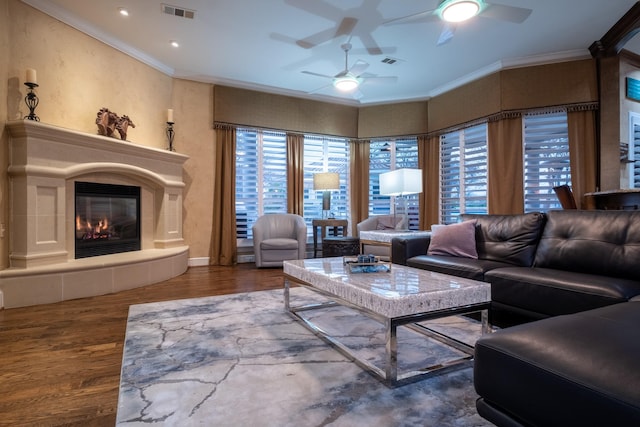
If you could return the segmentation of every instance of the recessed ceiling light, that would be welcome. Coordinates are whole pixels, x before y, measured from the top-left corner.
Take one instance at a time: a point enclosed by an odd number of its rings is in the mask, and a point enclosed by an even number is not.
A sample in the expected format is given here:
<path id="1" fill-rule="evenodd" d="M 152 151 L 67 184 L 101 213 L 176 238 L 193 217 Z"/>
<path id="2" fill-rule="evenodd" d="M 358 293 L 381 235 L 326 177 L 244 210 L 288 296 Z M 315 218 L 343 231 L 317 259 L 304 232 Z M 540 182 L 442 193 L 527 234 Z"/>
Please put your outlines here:
<path id="1" fill-rule="evenodd" d="M 120 14 L 123 16 L 129 16 L 129 14 L 128 10 L 122 7 L 121 7 L 118 9 Z"/>
<path id="2" fill-rule="evenodd" d="M 173 40 L 170 42 L 171 46 L 172 46 L 176 48 L 180 46 L 178 42 L 174 40 Z"/>

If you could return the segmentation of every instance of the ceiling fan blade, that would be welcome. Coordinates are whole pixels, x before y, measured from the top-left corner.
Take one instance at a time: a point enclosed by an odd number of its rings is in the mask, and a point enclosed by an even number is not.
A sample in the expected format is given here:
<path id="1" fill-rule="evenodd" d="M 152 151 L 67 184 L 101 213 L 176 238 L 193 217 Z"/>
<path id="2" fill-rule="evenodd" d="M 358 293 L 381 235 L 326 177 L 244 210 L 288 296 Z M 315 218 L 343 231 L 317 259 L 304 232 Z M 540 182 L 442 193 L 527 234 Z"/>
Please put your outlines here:
<path id="1" fill-rule="evenodd" d="M 294 44 L 298 41 L 296 39 L 279 33 L 270 33 L 269 35 L 270 39 L 282 42 L 289 44 Z"/>
<path id="2" fill-rule="evenodd" d="M 437 42 L 437 46 L 440 46 L 450 41 L 453 37 L 457 28 L 458 27 L 454 24 L 445 24 L 440 34 Z"/>
<path id="3" fill-rule="evenodd" d="M 392 19 L 384 22 L 383 25 L 394 25 L 410 23 L 421 23 L 438 21 L 439 17 L 435 13 L 436 9 L 420 12 L 402 17 Z"/>
<path id="4" fill-rule="evenodd" d="M 358 21 L 358 19 L 351 17 L 345 17 L 341 21 L 336 30 L 335 36 L 350 35 L 355 27 Z"/>
<path id="5" fill-rule="evenodd" d="M 363 73 L 366 68 L 370 67 L 368 63 L 362 60 L 357 60 L 352 66 L 349 70 L 353 75 L 358 76 Z"/>
<path id="6" fill-rule="evenodd" d="M 366 34 L 360 34 L 359 36 L 360 38 L 367 50 L 370 55 L 379 55 L 383 54 L 381 49 L 375 40 L 371 35 L 372 34 L 368 33 Z"/>
<path id="7" fill-rule="evenodd" d="M 335 76 L 331 76 L 323 74 L 313 72 L 309 71 L 302 71 L 302 73 L 315 76 L 320 77 L 331 79 L 335 78 L 333 77 Z"/>
<path id="8" fill-rule="evenodd" d="M 381 83 L 385 84 L 389 83 L 393 83 L 397 82 L 398 78 L 397 76 L 377 76 L 373 75 L 368 77 L 367 76 L 363 76 L 364 78 L 364 82 L 369 83 Z"/>
<path id="9" fill-rule="evenodd" d="M 480 16 L 505 21 L 516 23 L 522 23 L 529 17 L 532 12 L 532 9 L 523 8 L 495 3 L 486 3 L 486 5 Z"/>
<path id="10" fill-rule="evenodd" d="M 324 30 L 303 39 L 297 40 L 296 43 L 299 46 L 305 49 L 310 49 L 316 46 L 326 42 L 334 38 L 335 36 L 335 31 L 332 27 L 331 29 Z"/>
<path id="11" fill-rule="evenodd" d="M 302 48 L 309 49 L 338 37 L 350 34 L 358 21 L 356 18 L 346 17 L 335 27 L 324 30 L 317 33 L 296 41 L 296 44 Z"/>

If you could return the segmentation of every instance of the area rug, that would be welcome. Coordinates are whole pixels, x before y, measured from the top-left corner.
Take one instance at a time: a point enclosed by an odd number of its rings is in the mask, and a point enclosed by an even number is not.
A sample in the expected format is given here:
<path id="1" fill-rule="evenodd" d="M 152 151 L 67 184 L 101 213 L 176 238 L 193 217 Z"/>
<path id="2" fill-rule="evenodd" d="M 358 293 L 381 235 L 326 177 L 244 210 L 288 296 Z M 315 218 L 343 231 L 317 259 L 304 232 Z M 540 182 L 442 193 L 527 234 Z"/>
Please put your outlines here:
<path id="1" fill-rule="evenodd" d="M 117 426 L 369 426 L 491 426 L 476 411 L 471 366 L 395 388 L 387 387 L 309 331 L 284 311 L 283 290 L 274 290 L 130 306 L 122 365 L 117 418 Z M 345 308 L 333 308 L 310 313 L 314 320 L 373 363 L 382 356 L 384 336 L 380 324 Z M 418 359 L 439 361 L 453 351 L 434 340 L 429 340 L 403 327 L 398 333 L 400 368 L 411 367 Z M 451 317 L 435 325 L 465 341 L 474 341 L 480 334 L 479 323 L 465 317 Z M 301 287 L 292 290 L 292 302 L 310 302 L 321 298 Z"/>

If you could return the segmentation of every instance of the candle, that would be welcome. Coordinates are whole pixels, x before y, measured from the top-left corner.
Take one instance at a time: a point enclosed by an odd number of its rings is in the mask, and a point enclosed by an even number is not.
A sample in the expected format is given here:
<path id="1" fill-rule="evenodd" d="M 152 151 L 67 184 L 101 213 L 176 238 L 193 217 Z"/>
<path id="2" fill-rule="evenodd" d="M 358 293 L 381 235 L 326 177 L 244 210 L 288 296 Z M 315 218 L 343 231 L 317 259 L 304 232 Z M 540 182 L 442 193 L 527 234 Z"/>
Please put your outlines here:
<path id="1" fill-rule="evenodd" d="M 174 122 L 173 113 L 173 109 L 168 109 L 167 112 L 167 122 L 171 122 L 172 123 Z"/>
<path id="2" fill-rule="evenodd" d="M 37 84 L 36 71 L 35 69 L 29 68 L 26 71 L 26 82 L 28 83 L 32 83 Z"/>

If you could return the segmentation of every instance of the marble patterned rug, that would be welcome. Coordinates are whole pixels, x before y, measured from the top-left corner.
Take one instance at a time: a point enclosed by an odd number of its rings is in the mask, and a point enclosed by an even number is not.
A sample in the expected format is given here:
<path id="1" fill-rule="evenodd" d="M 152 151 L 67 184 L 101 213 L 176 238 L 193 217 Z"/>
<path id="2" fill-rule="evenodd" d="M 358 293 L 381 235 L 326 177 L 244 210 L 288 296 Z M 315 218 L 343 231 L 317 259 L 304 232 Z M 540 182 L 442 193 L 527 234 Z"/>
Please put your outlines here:
<path id="1" fill-rule="evenodd" d="M 283 290 L 276 290 L 136 305 L 130 307 L 122 366 L 117 418 L 117 426 L 371 426 L 491 426 L 476 411 L 471 366 L 395 388 L 388 388 L 310 332 L 284 311 Z M 362 357 L 377 363 L 383 352 L 383 332 L 379 324 L 348 309 L 339 307 L 309 312 L 313 320 L 344 341 Z M 459 353 L 402 327 L 399 333 L 399 367 L 410 369 L 417 359 L 437 362 L 447 358 L 459 357 Z M 462 340 L 473 342 L 480 334 L 479 323 L 464 317 L 452 317 L 438 322 L 437 327 Z M 293 288 L 292 303 L 316 301 L 320 297 L 302 288 Z"/>

